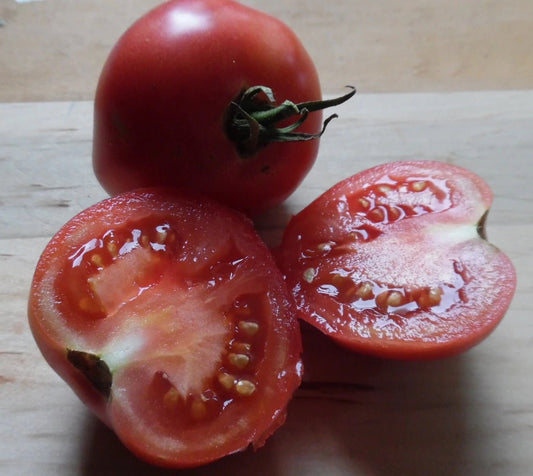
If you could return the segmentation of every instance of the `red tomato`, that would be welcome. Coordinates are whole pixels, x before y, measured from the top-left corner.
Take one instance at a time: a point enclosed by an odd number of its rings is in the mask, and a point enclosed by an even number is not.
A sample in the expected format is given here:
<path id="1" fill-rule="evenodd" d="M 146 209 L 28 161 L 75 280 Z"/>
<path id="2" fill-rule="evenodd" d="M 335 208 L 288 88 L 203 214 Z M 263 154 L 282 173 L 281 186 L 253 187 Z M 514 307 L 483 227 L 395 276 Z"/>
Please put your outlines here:
<path id="1" fill-rule="evenodd" d="M 298 306 L 301 317 L 343 345 L 357 351 L 382 357 L 404 359 L 425 359 L 449 356 L 468 349 L 486 337 L 500 321 L 510 304 L 516 285 L 515 270 L 508 257 L 486 240 L 484 226 L 487 213 L 492 201 L 492 192 L 483 180 L 465 169 L 439 162 L 419 161 L 390 163 L 367 170 L 341 182 L 326 192 L 291 220 L 282 240 L 280 262 Z"/>
<path id="2" fill-rule="evenodd" d="M 244 216 L 209 201 L 192 199 L 169 192 L 145 190 L 110 198 L 82 212 L 63 227 L 44 250 L 35 272 L 29 303 L 29 321 L 37 343 L 47 361 L 78 395 L 118 436 L 131 451 L 149 462 L 168 467 L 187 467 L 203 464 L 252 445 L 257 448 L 283 423 L 287 404 L 302 378 L 300 334 L 290 295 L 269 251 Z"/>
<path id="3" fill-rule="evenodd" d="M 93 163 L 96 176 L 106 191 L 113 194 L 141 187 L 161 185 L 193 189 L 250 214 L 256 214 L 285 200 L 301 182 L 315 161 L 319 145 L 317 140 L 308 140 L 321 132 L 322 115 L 320 111 L 312 113 L 296 132 L 279 128 L 287 125 L 287 115 L 295 116 L 296 125 L 310 111 L 332 105 L 329 101 L 322 102 L 318 75 L 311 59 L 295 34 L 277 19 L 231 0 L 178 0 L 163 3 L 134 23 L 114 47 L 102 71 L 95 98 Z M 276 108 L 285 99 L 293 102 Z M 262 86 L 269 89 L 247 89 Z M 353 95 L 352 91 L 339 101 Z"/>

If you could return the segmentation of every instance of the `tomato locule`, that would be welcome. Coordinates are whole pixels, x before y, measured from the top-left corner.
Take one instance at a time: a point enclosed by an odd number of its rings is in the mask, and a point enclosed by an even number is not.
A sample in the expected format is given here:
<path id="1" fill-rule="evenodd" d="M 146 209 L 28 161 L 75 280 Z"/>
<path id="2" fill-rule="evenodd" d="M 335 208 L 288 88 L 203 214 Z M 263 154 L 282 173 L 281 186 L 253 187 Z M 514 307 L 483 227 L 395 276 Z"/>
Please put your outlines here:
<path id="1" fill-rule="evenodd" d="M 507 256 L 487 241 L 485 231 L 486 217 L 492 202 L 492 192 L 482 179 L 466 169 L 440 162 L 414 161 L 390 163 L 366 170 L 335 185 L 298 214 L 290 221 L 282 240 L 279 262 L 295 299 L 301 317 L 349 349 L 381 357 L 403 359 L 426 359 L 447 357 L 466 350 L 484 339 L 502 319 L 509 306 L 516 287 L 515 269 Z"/>
<path id="2" fill-rule="evenodd" d="M 300 334 L 291 299 L 282 276 L 269 252 L 245 216 L 208 200 L 189 197 L 175 191 L 148 189 L 119 195 L 92 206 L 69 221 L 52 239 L 42 254 L 34 275 L 29 303 L 29 320 L 35 340 L 47 361 L 99 418 L 112 428 L 127 447 L 142 459 L 166 467 L 189 467 L 207 463 L 249 446 L 259 447 L 283 423 L 288 402 L 301 380 L 302 372 Z"/>
<path id="3" fill-rule="evenodd" d="M 122 36 L 112 50 L 102 70 L 95 95 L 94 118 L 93 164 L 96 177 L 107 192 L 113 194 L 148 186 L 168 186 L 200 192 L 251 215 L 257 214 L 284 201 L 298 186 L 315 162 L 323 127 L 321 110 L 347 100 L 355 91 L 333 100 L 322 100 L 319 78 L 313 62 L 295 33 L 278 19 L 231 0 L 172 0 L 163 3 L 136 21 Z"/>

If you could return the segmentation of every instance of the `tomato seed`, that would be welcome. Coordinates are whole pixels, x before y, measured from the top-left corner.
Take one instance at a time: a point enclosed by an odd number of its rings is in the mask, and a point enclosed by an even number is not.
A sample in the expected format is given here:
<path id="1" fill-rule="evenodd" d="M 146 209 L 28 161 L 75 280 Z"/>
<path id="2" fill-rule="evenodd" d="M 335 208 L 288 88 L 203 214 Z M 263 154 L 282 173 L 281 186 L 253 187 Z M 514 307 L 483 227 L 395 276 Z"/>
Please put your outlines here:
<path id="1" fill-rule="evenodd" d="M 140 237 L 139 241 L 140 245 L 145 248 L 148 248 L 150 245 L 150 241 L 149 237 L 145 234 L 144 234 Z"/>
<path id="2" fill-rule="evenodd" d="M 235 388 L 236 392 L 241 396 L 248 396 L 252 395 L 255 391 L 256 387 L 254 383 L 248 380 L 244 379 L 243 379 L 241 380 L 240 380 L 236 383 Z"/>
<path id="3" fill-rule="evenodd" d="M 443 292 L 441 288 L 430 288 L 426 290 L 420 294 L 417 300 L 417 303 L 421 309 L 428 309 L 432 307 L 440 305 Z"/>
<path id="4" fill-rule="evenodd" d="M 411 190 L 418 192 L 422 191 L 426 189 L 428 185 L 426 181 L 424 181 L 420 180 L 422 181 L 417 181 L 412 183 L 411 186 Z"/>
<path id="5" fill-rule="evenodd" d="M 219 374 L 217 379 L 219 383 L 224 389 L 228 390 L 228 391 L 233 389 L 235 385 L 235 377 L 232 375 L 224 372 Z"/>
<path id="6" fill-rule="evenodd" d="M 168 409 L 175 409 L 180 401 L 181 400 L 181 396 L 178 390 L 173 386 L 172 385 L 164 395 L 163 398 L 163 402 L 164 406 Z"/>
<path id="7" fill-rule="evenodd" d="M 376 223 L 383 222 L 385 218 L 385 214 L 382 208 L 375 208 L 370 211 L 369 211 L 367 216 L 372 222 Z"/>
<path id="8" fill-rule="evenodd" d="M 364 208 L 366 209 L 370 207 L 370 201 L 365 198 L 360 198 L 359 200 L 359 204 Z"/>
<path id="9" fill-rule="evenodd" d="M 392 191 L 393 190 L 391 186 L 387 185 L 380 185 L 377 187 L 377 191 L 382 194 L 385 195 L 386 195 Z"/>
<path id="10" fill-rule="evenodd" d="M 401 208 L 397 207 L 390 207 L 388 211 L 389 219 L 389 221 L 395 221 L 405 216 L 405 214 Z"/>
<path id="11" fill-rule="evenodd" d="M 331 251 L 334 245 L 334 243 L 332 242 L 325 242 L 327 243 L 322 243 L 318 245 L 317 246 L 317 250 L 322 253 L 327 253 Z"/>
<path id="12" fill-rule="evenodd" d="M 368 282 L 365 282 L 360 285 L 359 286 L 355 294 L 359 298 L 363 300 L 368 300 L 373 298 L 374 296 L 372 283 Z"/>
<path id="13" fill-rule="evenodd" d="M 102 256 L 98 254 L 93 254 L 90 259 L 92 263 L 98 267 L 98 268 L 102 268 L 104 266 L 104 262 Z"/>
<path id="14" fill-rule="evenodd" d="M 248 355 L 244 354 L 231 353 L 229 354 L 228 355 L 228 360 L 231 365 L 241 370 L 245 368 L 249 363 L 250 362 L 250 358 Z"/>
<path id="15" fill-rule="evenodd" d="M 316 272 L 314 268 L 307 268 L 303 273 L 303 277 L 306 282 L 311 283 L 312 283 L 316 275 Z"/>
<path id="16" fill-rule="evenodd" d="M 251 321 L 239 321 L 238 325 L 238 329 L 243 332 L 248 336 L 252 336 L 256 335 L 259 330 L 259 324 L 255 322 Z"/>
<path id="17" fill-rule="evenodd" d="M 391 291 L 388 296 L 386 302 L 388 306 L 393 307 L 397 307 L 402 305 L 403 303 L 403 294 L 398 291 Z"/>
<path id="18" fill-rule="evenodd" d="M 204 419 L 207 415 L 207 407 L 205 402 L 201 399 L 194 399 L 191 404 L 190 411 L 191 417 L 195 420 L 200 420 Z"/>
<path id="19" fill-rule="evenodd" d="M 86 312 L 91 314 L 102 313 L 103 311 L 101 305 L 90 296 L 83 296 L 78 303 L 78 305 L 81 311 Z"/>
<path id="20" fill-rule="evenodd" d="M 167 238 L 167 231 L 165 230 L 158 230 L 156 236 L 156 242 L 160 244 L 166 243 L 165 242 Z"/>

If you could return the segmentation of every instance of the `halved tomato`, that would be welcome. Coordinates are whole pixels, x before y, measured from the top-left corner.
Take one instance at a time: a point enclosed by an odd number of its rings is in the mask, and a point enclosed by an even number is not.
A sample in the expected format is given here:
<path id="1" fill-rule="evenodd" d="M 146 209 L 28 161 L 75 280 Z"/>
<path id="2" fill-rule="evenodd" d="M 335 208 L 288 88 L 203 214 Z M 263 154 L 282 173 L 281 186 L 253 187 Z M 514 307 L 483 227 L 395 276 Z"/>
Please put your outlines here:
<path id="1" fill-rule="evenodd" d="M 483 180 L 468 170 L 441 162 L 415 161 L 389 163 L 361 172 L 331 188 L 291 220 L 284 234 L 280 251 L 279 263 L 285 274 L 302 319 L 312 324 L 341 344 L 354 350 L 382 357 L 404 359 L 420 359 L 444 357 L 466 350 L 486 337 L 502 319 L 510 303 L 516 287 L 515 269 L 507 256 L 486 240 L 484 225 L 492 200 L 491 190 Z"/>
<path id="2" fill-rule="evenodd" d="M 82 212 L 63 227 L 46 247 L 35 272 L 29 304 L 29 319 L 35 339 L 47 361 L 93 411 L 112 428 L 130 450 L 149 462 L 168 467 L 187 467 L 203 464 L 252 445 L 257 448 L 283 423 L 288 402 L 301 380 L 302 371 L 300 334 L 290 295 L 270 252 L 257 235 L 250 221 L 242 215 L 210 201 L 161 190 L 143 190 L 124 194 L 104 201 Z"/>

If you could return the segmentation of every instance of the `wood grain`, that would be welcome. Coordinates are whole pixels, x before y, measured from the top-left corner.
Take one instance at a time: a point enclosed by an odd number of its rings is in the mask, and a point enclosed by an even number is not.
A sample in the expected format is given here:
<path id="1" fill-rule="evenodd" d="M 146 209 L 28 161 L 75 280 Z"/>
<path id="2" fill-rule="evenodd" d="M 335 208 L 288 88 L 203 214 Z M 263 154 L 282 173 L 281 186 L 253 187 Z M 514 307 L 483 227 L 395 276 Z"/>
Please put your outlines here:
<path id="1" fill-rule="evenodd" d="M 361 92 L 443 91 L 533 88 L 533 2 L 529 0 L 475 0 L 400 0 L 335 0 L 327 3 L 322 0 L 242 0 L 244 4 L 260 9 L 283 20 L 299 35 L 317 66 L 325 92 L 330 93 L 347 84 L 355 84 Z M 0 0 L 0 101 L 92 100 L 101 68 L 111 48 L 125 29 L 137 18 L 162 0 L 47 0 L 28 3 Z"/>
<path id="2" fill-rule="evenodd" d="M 201 469 L 177 473 L 195 475 L 420 475 L 529 476 L 533 463 L 533 371 L 532 320 L 533 218 L 532 214 L 533 90 L 460 93 L 360 94 L 351 102 L 338 108 L 339 118 L 332 123 L 322 142 L 320 158 L 300 189 L 282 206 L 262 216 L 256 223 L 267 243 L 275 246 L 289 217 L 334 183 L 357 171 L 387 161 L 407 159 L 436 159 L 464 166 L 484 177 L 496 193 L 488 224 L 489 238 L 507 252 L 516 265 L 519 279 L 516 297 L 504 321 L 486 341 L 461 357 L 428 363 L 400 363 L 367 358 L 342 350 L 308 326 L 303 326 L 306 370 L 305 381 L 290 406 L 288 421 L 258 453 L 243 452 Z M 33 270 L 43 247 L 61 225 L 82 209 L 105 197 L 91 171 L 92 103 L 88 102 L 0 103 L 0 271 L 2 302 L 0 319 L 0 475 L 175 475 L 140 463 L 124 449 L 111 432 L 90 415 L 65 384 L 47 366 L 35 346 L 26 321 L 26 303 Z"/>

